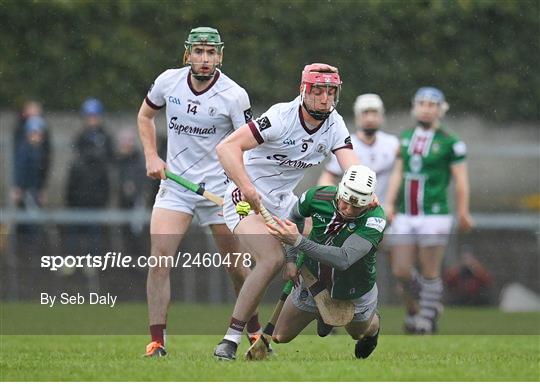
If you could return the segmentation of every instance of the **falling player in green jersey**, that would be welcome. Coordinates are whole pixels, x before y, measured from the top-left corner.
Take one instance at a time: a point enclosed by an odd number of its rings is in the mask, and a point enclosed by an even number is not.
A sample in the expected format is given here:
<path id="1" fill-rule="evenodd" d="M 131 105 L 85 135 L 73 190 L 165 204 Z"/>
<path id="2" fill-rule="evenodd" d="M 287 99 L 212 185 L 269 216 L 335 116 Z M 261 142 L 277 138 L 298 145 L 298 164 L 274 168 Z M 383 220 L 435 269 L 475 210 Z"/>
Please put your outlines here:
<path id="1" fill-rule="evenodd" d="M 469 184 L 466 163 L 466 146 L 458 137 L 441 124 L 441 120 L 448 108 L 444 95 L 440 90 L 432 87 L 423 87 L 418 90 L 413 100 L 413 115 L 417 122 L 416 126 L 403 132 L 400 137 L 400 146 L 387 191 L 385 211 L 392 224 L 391 235 L 387 239 L 392 247 L 392 271 L 398 280 L 403 292 L 408 315 L 405 320 L 405 330 L 410 333 L 434 333 L 437 329 L 437 322 L 442 310 L 441 300 L 443 288 L 442 281 L 440 277 L 442 260 L 452 224 L 447 198 L 447 191 L 450 180 L 454 180 L 456 192 L 456 207 L 459 228 L 464 231 L 470 230 L 473 224 L 469 211 Z M 420 273 L 413 267 L 418 257 Z M 393 215 L 396 204 L 399 208 L 398 214 Z"/>
<path id="2" fill-rule="evenodd" d="M 333 298 L 352 301 L 356 307 L 353 319 L 344 329 L 357 341 L 354 355 L 358 358 L 367 358 L 377 346 L 380 319 L 376 311 L 378 294 L 376 282 L 376 250 L 383 237 L 386 226 L 386 218 L 382 207 L 371 205 L 376 187 L 376 174 L 366 166 L 354 165 L 347 170 L 338 186 L 313 187 L 306 191 L 299 200 L 290 215 L 290 220 L 283 221 L 276 217 L 276 225 L 266 224 L 270 233 L 287 245 L 287 261 L 284 278 L 298 281 L 295 261 L 298 254 L 302 252 L 306 256 L 304 262 L 310 270 L 329 290 Z M 286 343 L 292 340 L 312 321 L 318 318 L 318 310 L 311 294 L 304 286 L 297 284 L 292 294 L 287 298 L 275 328 L 273 339 L 276 343 Z M 302 227 L 303 220 L 308 217 L 312 218 L 313 226 L 308 238 L 301 236 L 298 226 Z"/>

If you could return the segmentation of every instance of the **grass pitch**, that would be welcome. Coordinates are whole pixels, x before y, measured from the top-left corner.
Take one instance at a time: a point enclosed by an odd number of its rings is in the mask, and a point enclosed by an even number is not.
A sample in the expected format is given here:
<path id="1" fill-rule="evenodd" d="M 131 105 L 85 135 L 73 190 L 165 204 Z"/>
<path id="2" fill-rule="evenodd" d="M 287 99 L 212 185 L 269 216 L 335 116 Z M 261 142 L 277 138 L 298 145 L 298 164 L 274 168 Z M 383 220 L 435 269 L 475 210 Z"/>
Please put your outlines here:
<path id="1" fill-rule="evenodd" d="M 219 362 L 212 358 L 212 350 L 222 336 L 218 333 L 211 335 L 171 335 L 168 339 L 168 357 L 160 359 L 145 359 L 141 356 L 148 341 L 148 335 L 89 335 L 85 336 L 71 335 L 2 335 L 0 341 L 0 380 L 5 381 L 193 381 L 463 381 L 540 381 L 540 337 L 537 333 L 539 314 L 505 315 L 493 310 L 448 309 L 441 324 L 441 331 L 457 332 L 461 329 L 477 330 L 511 326 L 512 322 L 519 321 L 529 335 L 468 335 L 406 336 L 398 334 L 401 320 L 401 310 L 394 308 L 382 308 L 383 329 L 378 346 L 369 359 L 360 361 L 353 357 L 354 341 L 341 332 L 335 336 L 320 338 L 312 334 L 302 335 L 288 344 L 273 346 L 277 354 L 268 360 L 260 362 L 243 361 L 243 356 L 248 344 L 244 337 L 236 362 Z M 174 305 L 168 321 L 178 330 L 180 319 L 185 318 L 186 311 L 195 311 L 199 307 Z M 145 305 L 135 304 L 131 311 L 145 311 Z M 223 306 L 223 317 L 227 318 L 230 307 Z M 265 318 L 270 308 L 265 308 L 261 317 Z"/>

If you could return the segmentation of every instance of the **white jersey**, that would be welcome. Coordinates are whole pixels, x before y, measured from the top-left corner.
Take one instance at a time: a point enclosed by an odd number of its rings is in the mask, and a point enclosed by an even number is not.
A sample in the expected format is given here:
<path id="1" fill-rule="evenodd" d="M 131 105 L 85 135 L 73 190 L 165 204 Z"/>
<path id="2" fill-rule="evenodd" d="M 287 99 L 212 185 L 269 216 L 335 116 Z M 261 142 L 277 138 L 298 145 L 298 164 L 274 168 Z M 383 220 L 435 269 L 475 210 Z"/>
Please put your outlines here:
<path id="1" fill-rule="evenodd" d="M 260 145 L 251 150 L 244 153 L 244 162 L 246 171 L 262 198 L 264 206 L 274 212 L 279 211 L 289 204 L 294 195 L 293 190 L 297 185 L 304 175 L 306 169 L 321 164 L 328 154 L 342 148 L 352 149 L 350 136 L 342 117 L 335 111 L 319 126 L 313 130 L 308 129 L 301 112 L 300 97 L 288 103 L 281 103 L 273 106 L 259 118 L 249 123 L 252 133 Z"/>
<path id="2" fill-rule="evenodd" d="M 377 181 L 376 194 L 381 204 L 383 204 L 390 176 L 396 157 L 399 146 L 399 141 L 396 136 L 377 130 L 374 143 L 370 145 L 360 140 L 357 135 L 353 135 L 351 139 L 355 152 L 360 160 L 361 164 L 369 167 L 377 174 Z M 327 171 L 335 175 L 340 177 L 343 173 L 335 156 L 332 156 L 332 158 L 326 166 Z"/>
<path id="3" fill-rule="evenodd" d="M 193 89 L 189 75 L 190 71 L 189 66 L 179 69 L 171 69 L 164 72 L 157 78 L 147 94 L 146 103 L 155 110 L 166 106 L 167 132 L 167 168 L 173 172 L 195 183 L 202 184 L 210 191 L 217 194 L 223 194 L 229 181 L 224 172 L 218 160 L 215 148 L 219 142 L 238 128 L 251 120 L 252 116 L 249 99 L 245 90 L 224 74 L 217 70 L 213 79 L 206 90 L 198 92 Z"/>

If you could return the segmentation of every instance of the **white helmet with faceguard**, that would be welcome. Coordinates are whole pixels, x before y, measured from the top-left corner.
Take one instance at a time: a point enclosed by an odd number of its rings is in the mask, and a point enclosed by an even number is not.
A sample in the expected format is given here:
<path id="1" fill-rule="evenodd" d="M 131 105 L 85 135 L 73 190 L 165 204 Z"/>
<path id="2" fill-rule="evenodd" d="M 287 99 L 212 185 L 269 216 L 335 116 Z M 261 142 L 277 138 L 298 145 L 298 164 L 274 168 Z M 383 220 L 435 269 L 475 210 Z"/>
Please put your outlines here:
<path id="1" fill-rule="evenodd" d="M 321 121 L 326 119 L 331 114 L 338 104 L 340 91 L 342 83 L 337 68 L 324 63 L 313 63 L 305 66 L 302 73 L 301 87 L 300 91 L 301 99 L 301 103 L 309 114 L 315 119 Z M 324 111 L 315 110 L 308 107 L 305 102 L 306 97 L 310 94 L 313 87 L 324 87 L 328 93 L 329 88 L 335 88 L 335 94 L 333 97 L 333 103 L 328 110 Z"/>
<path id="2" fill-rule="evenodd" d="M 373 200 L 373 195 L 377 184 L 376 175 L 374 171 L 367 167 L 362 165 L 353 165 L 344 174 L 341 181 L 338 186 L 337 191 L 336 198 L 344 201 L 356 207 L 364 207 L 370 204 Z"/>
<path id="3" fill-rule="evenodd" d="M 370 93 L 366 94 L 359 95 L 355 101 L 353 108 L 355 115 L 359 115 L 363 112 L 369 110 L 375 110 L 382 114 L 384 113 L 384 106 L 382 101 L 379 95 Z"/>

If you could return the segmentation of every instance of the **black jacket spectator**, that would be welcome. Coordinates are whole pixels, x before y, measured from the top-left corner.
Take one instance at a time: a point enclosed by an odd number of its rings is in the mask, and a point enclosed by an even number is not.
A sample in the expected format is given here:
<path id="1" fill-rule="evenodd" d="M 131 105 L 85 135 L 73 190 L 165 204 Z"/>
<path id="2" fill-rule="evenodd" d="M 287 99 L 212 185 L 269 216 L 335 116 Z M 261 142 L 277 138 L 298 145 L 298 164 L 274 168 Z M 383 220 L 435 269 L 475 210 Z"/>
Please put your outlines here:
<path id="1" fill-rule="evenodd" d="M 83 129 L 74 142 L 75 157 L 69 173 L 66 194 L 68 207 L 93 208 L 105 208 L 109 202 L 110 192 L 109 169 L 114 162 L 113 144 L 102 123 L 104 109 L 100 101 L 96 99 L 88 99 L 83 104 L 81 110 L 84 123 Z"/>
<path id="2" fill-rule="evenodd" d="M 110 185 L 108 173 L 108 166 L 107 162 L 88 153 L 77 156 L 69 172 L 66 195 L 68 207 L 91 208 L 102 208 L 108 205 L 110 193 Z"/>

